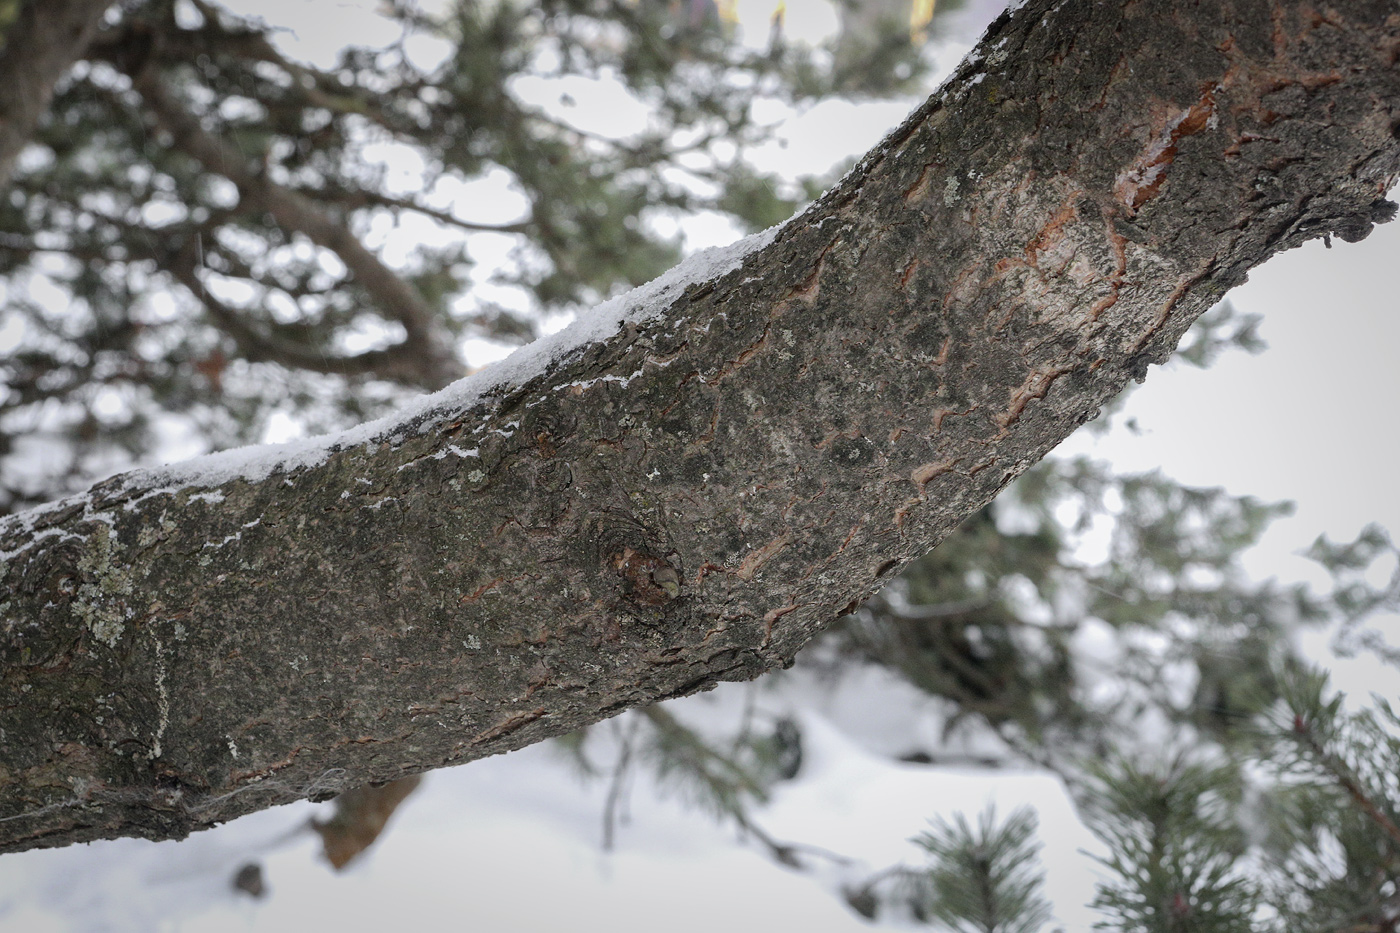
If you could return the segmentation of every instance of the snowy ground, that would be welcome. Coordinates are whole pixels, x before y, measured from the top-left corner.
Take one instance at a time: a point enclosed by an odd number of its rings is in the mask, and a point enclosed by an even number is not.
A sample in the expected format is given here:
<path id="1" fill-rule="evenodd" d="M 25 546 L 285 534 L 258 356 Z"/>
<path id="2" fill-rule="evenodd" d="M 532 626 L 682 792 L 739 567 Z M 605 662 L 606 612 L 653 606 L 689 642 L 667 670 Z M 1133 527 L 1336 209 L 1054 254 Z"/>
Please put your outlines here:
<path id="1" fill-rule="evenodd" d="M 339 876 L 318 857 L 318 838 L 295 829 L 318 809 L 310 803 L 263 812 L 174 844 L 122 840 L 0 858 L 0 931 L 19 933 L 54 931 L 280 931 L 332 929 L 354 933 L 400 927 L 437 929 L 452 924 L 502 933 L 580 929 L 696 931 L 782 929 L 827 933 L 868 928 L 835 894 L 842 878 L 858 879 L 897 862 L 921 863 L 909 841 L 935 813 L 977 812 L 994 800 L 1002 813 L 1026 801 L 1040 811 L 1049 889 L 1065 907 L 1060 916 L 1070 930 L 1087 929 L 1090 916 L 1079 907 L 1093 894 L 1089 862 L 1078 848 L 1097 845 L 1077 821 L 1057 778 L 1032 771 L 949 770 L 897 763 L 873 752 L 915 743 L 934 718 L 927 699 L 875 675 L 853 678 L 835 693 L 802 674 L 757 699 L 761 708 L 800 708 L 805 750 L 802 772 L 757 817 L 765 831 L 782 841 L 808 844 L 853 860 L 850 865 L 809 854 L 810 873 L 782 868 L 734 833 L 659 792 L 644 775 L 633 782 L 612 853 L 600 848 L 606 782 L 580 783 L 553 748 L 542 746 L 433 774 L 402 808 L 380 843 Z M 751 687 L 730 685 L 685 702 L 679 713 L 696 718 L 733 715 Z M 239 866 L 261 860 L 270 894 L 259 902 L 234 891 L 230 883 Z M 863 745 L 846 730 L 859 724 Z M 822 713 L 834 712 L 845 730 Z"/>
<path id="2" fill-rule="evenodd" d="M 658 799 L 644 780 L 632 789 L 629 820 L 610 855 L 600 850 L 604 784 L 581 785 L 550 747 L 535 748 L 430 775 L 363 861 L 338 877 L 318 859 L 313 835 L 285 836 L 316 809 L 310 804 L 261 813 L 179 843 L 119 841 L 0 857 L 0 932 L 71 931 L 380 930 L 390 926 L 463 926 L 502 933 L 571 929 L 635 930 L 794 929 L 822 933 L 866 928 L 830 890 L 841 872 L 817 859 L 812 874 L 792 873 L 676 800 Z M 1400 396 L 1400 373 L 1391 360 L 1400 339 L 1400 312 L 1390 284 L 1400 247 L 1400 223 L 1360 243 L 1326 251 L 1319 243 L 1279 257 L 1230 297 L 1242 310 L 1266 313 L 1262 334 L 1271 346 L 1261 357 L 1231 352 L 1206 373 L 1179 366 L 1154 372 L 1128 406 L 1145 431 L 1071 440 L 1069 447 L 1103 456 L 1123 470 L 1160 468 L 1180 480 L 1299 501 L 1298 514 L 1282 521 L 1247 562 L 1257 575 L 1318 579 L 1298 553 L 1320 530 L 1347 539 L 1369 520 L 1400 530 L 1400 498 L 1394 489 L 1395 435 L 1387 401 Z M 936 718 L 890 685 L 855 679 L 837 694 L 798 687 L 761 701 L 801 707 L 807 747 L 805 768 L 757 818 L 769 834 L 858 858 L 872 870 L 919 857 L 908 841 L 932 815 L 979 811 L 991 799 L 1002 814 L 1025 802 L 1039 809 L 1049 892 L 1067 931 L 1088 930 L 1094 866 L 1079 850 L 1093 845 L 1053 776 L 936 768 L 896 763 L 884 755 L 918 743 Z M 1396 674 L 1364 661 L 1333 662 L 1337 683 L 1359 698 L 1373 690 L 1400 698 Z M 251 857 L 262 859 L 271 895 L 259 903 L 232 892 L 232 873 Z M 688 701 L 692 714 L 734 702 L 741 685 Z"/>

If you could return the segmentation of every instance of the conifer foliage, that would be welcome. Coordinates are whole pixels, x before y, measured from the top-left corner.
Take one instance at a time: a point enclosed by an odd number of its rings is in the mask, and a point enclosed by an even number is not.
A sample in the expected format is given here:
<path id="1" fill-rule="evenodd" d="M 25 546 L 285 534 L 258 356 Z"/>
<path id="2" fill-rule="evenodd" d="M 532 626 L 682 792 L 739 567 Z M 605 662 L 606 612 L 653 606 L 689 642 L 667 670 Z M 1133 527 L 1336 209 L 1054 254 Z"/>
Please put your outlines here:
<path id="1" fill-rule="evenodd" d="M 443 386 L 477 365 L 462 349 L 470 338 L 518 345 L 549 319 L 656 275 L 679 257 L 678 218 L 708 210 L 746 231 L 777 224 L 821 188 L 820 180 L 770 177 L 744 160 L 764 132 L 754 101 L 802 102 L 914 90 L 927 66 L 918 44 L 956 4 L 870 4 L 900 13 L 875 34 L 847 0 L 846 31 L 824 50 L 786 40 L 778 13 L 766 48 L 736 43 L 726 4 L 637 0 L 460 1 L 432 10 L 401 0 L 383 6 L 398 39 L 378 48 L 349 47 L 330 68 L 295 60 L 279 48 L 277 28 L 207 0 L 135 0 L 112 7 L 106 26 L 58 92 L 0 203 L 0 272 L 17 346 L 0 361 L 0 515 L 45 501 L 130 464 L 177 429 L 199 450 L 260 440 L 277 416 L 315 432 L 373 417 L 415 393 Z M 1002 761 L 1033 762 L 1061 773 L 1109 850 L 1097 899 L 1104 929 L 1164 933 L 1264 930 L 1393 931 L 1400 927 L 1400 717 L 1384 702 L 1355 713 L 1292 654 L 1290 637 L 1302 626 L 1341 622 L 1342 647 L 1398 660 L 1365 620 L 1400 605 L 1400 574 L 1378 588 L 1363 573 L 1395 550 L 1380 528 L 1342 545 L 1320 539 L 1312 553 L 1337 582 L 1328 595 L 1248 578 L 1239 557 L 1288 506 L 1178 484 L 1159 474 L 1120 476 L 1084 459 L 1047 461 L 822 636 L 797 674 L 879 667 L 942 705 L 945 743 L 994 742 Z M 726 732 L 656 705 L 560 741 L 584 774 L 609 782 L 608 839 L 630 769 L 641 767 L 790 867 L 810 867 L 810 852 L 762 830 L 761 804 L 803 768 L 801 716 L 774 700 Z M 898 912 L 942 929 L 982 933 L 1034 933 L 1052 920 L 1036 858 L 1036 815 L 1022 809 L 1002 822 L 993 813 L 938 818 L 914 841 L 926 861 L 848 880 L 847 900 L 866 917 Z M 650 109 L 646 129 L 623 136 L 600 134 L 570 116 L 568 95 L 546 108 L 522 95 L 523 82 L 571 77 L 614 81 Z M 1260 349 L 1253 323 L 1222 304 L 1200 324 L 1179 357 L 1204 366 L 1225 348 Z M 507 216 L 469 210 L 473 184 L 514 192 L 516 210 Z M 376 808 L 374 833 L 355 833 L 354 857 L 382 829 L 393 806 Z M 909 747 L 905 760 L 937 763 L 949 748 Z M 1147 731 L 1178 752 L 1155 756 L 1137 739 Z M 594 753 L 602 728 L 613 731 L 611 766 Z M 417 167 L 406 182 L 389 165 L 406 157 Z M 427 60 L 412 39 L 437 42 Z"/>
<path id="2" fill-rule="evenodd" d="M 980 817 L 975 829 L 961 813 L 950 822 L 940 818 L 914 841 L 929 853 L 934 865 L 923 878 L 925 890 L 915 905 L 916 915 L 962 933 L 1037 933 L 1051 917 L 1051 906 L 1041 892 L 1043 877 L 1033 862 L 1038 848 L 1033 839 L 1037 824 L 1034 813 L 1022 807 L 998 827 L 994 808 L 988 808 Z"/>
<path id="3" fill-rule="evenodd" d="M 431 13 L 408 1 L 383 5 L 392 42 L 377 48 L 351 47 L 324 70 L 286 56 L 276 43 L 280 27 L 204 0 L 144 0 L 112 7 L 110 21 L 58 91 L 0 206 L 0 273 L 8 287 L 8 312 L 24 322 L 25 340 L 1 364 L 6 391 L 0 399 L 0 508 L 9 512 L 85 485 L 150 451 L 171 417 L 205 449 L 259 442 L 274 413 L 321 432 L 372 418 L 420 390 L 441 387 L 476 366 L 457 349 L 470 336 L 514 345 L 534 337 L 542 315 L 570 310 L 662 273 L 680 256 L 673 221 L 685 213 L 711 209 L 758 230 L 786 218 L 809 190 L 748 168 L 741 155 L 763 132 L 751 109 L 756 98 L 810 102 L 855 81 L 814 50 L 796 45 L 753 50 L 736 43 L 715 9 L 696 16 L 699 5 L 601 0 L 453 3 Z M 645 128 L 621 137 L 596 133 L 571 117 L 568 98 L 548 109 L 521 96 L 522 82 L 567 78 L 618 82 L 649 110 Z M 908 53 L 865 62 L 866 81 L 880 68 L 900 73 L 874 82 L 886 90 L 912 87 L 920 69 Z M 505 217 L 462 195 L 474 185 L 513 191 L 516 209 Z M 478 249 L 509 260 L 473 279 Z M 42 442 L 48 469 L 24 469 Z M 427 38 L 438 52 L 415 57 L 413 40 Z M 418 167 L 404 180 L 389 169 L 406 160 Z"/>

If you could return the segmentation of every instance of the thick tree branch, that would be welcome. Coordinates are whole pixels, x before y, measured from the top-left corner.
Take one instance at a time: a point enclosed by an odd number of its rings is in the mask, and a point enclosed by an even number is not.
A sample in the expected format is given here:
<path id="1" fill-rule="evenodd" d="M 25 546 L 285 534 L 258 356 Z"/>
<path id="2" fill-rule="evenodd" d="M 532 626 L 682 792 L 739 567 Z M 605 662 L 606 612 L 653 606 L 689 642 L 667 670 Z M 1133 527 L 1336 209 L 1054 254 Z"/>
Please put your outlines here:
<path id="1" fill-rule="evenodd" d="M 785 664 L 806 641 L 940 539 L 1173 348 L 1191 321 L 1272 254 L 1329 233 L 1355 240 L 1395 210 L 1383 197 L 1400 171 L 1400 15 L 1390 0 L 1034 0 L 999 22 L 955 76 L 829 193 L 731 271 L 665 294 L 665 309 L 539 368 L 477 375 L 394 422 L 365 429 L 318 453 L 284 451 L 284 463 L 234 472 L 214 464 L 119 477 L 67 502 L 0 521 L 0 850 L 124 835 L 167 838 L 273 804 L 511 750 L 619 712 Z"/>
<path id="2" fill-rule="evenodd" d="M 174 146 L 198 161 L 208 170 L 225 176 L 236 186 L 244 204 L 266 210 L 285 229 L 299 231 L 316 244 L 335 253 L 388 316 L 405 326 L 405 349 L 416 358 L 417 381 L 428 388 L 439 388 L 464 374 L 465 369 L 453 352 L 453 342 L 436 314 L 410 284 L 388 267 L 340 222 L 328 216 L 310 200 L 251 169 L 241 153 L 203 129 L 197 116 L 187 111 L 164 86 L 158 75 L 148 68 L 135 75 L 132 82 L 164 129 L 171 134 Z"/>
<path id="3" fill-rule="evenodd" d="M 326 73 L 288 59 L 279 52 L 262 30 L 237 24 L 225 27 L 224 18 L 230 14 L 206 3 L 194 2 L 204 21 L 194 28 L 184 28 L 177 23 L 172 12 L 161 20 L 153 34 L 151 23 L 124 23 L 105 33 L 89 47 L 88 58 L 106 62 L 127 74 L 146 67 L 183 65 L 197 61 L 200 56 L 214 56 L 223 60 L 259 61 L 274 65 L 292 80 L 287 90 L 307 106 L 320 107 L 337 114 L 360 116 L 400 139 L 411 139 L 415 127 L 405 126 L 405 120 L 385 111 L 369 92 L 351 91 Z"/>
<path id="4" fill-rule="evenodd" d="M 48 109 L 56 84 L 84 54 L 87 47 L 97 33 L 110 0 L 26 0 L 16 21 L 7 27 L 0 55 L 0 191 L 7 186 L 20 152 L 29 142 L 41 116 Z"/>
<path id="5" fill-rule="evenodd" d="M 205 308 L 213 325 L 235 341 L 247 360 L 274 362 L 293 370 L 345 376 L 368 376 L 396 380 L 409 385 L 420 382 L 424 377 L 417 348 L 406 341 L 378 350 L 365 351 L 348 356 L 328 354 L 317 347 L 279 337 L 252 324 L 240 310 L 229 306 L 209 292 L 200 276 L 198 263 L 191 250 L 186 249 L 167 259 L 163 268 Z"/>

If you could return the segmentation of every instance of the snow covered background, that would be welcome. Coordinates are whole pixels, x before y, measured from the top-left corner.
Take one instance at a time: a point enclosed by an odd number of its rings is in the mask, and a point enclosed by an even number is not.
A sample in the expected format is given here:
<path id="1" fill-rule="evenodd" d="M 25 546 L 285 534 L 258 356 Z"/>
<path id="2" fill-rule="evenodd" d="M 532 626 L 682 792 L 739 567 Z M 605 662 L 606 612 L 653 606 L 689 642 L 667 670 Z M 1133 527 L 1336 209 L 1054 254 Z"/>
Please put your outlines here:
<path id="1" fill-rule="evenodd" d="M 381 841 L 343 874 L 334 874 L 318 856 L 319 838 L 299 828 L 320 807 L 304 804 L 263 812 L 174 844 L 126 840 L 0 857 L 0 931 L 346 931 L 455 928 L 489 931 L 790 929 L 813 933 L 868 929 L 833 891 L 842 879 L 920 857 L 909 841 L 934 815 L 975 814 L 993 800 L 1002 815 L 1027 802 L 1038 809 L 1048 892 L 1066 931 L 1090 929 L 1094 840 L 1077 820 L 1057 779 L 1035 771 L 934 768 L 895 762 L 888 757 L 935 730 L 940 719 L 928 700 L 879 672 L 849 678 L 835 691 L 798 669 L 772 688 L 735 684 L 682 703 L 676 712 L 691 719 L 732 715 L 749 700 L 775 714 L 799 709 L 805 752 L 803 770 L 754 815 L 768 834 L 856 859 L 850 866 L 813 854 L 807 874 L 791 871 L 634 773 L 612 853 L 600 848 L 607 781 L 580 782 L 557 751 L 546 745 L 432 774 L 401 808 Z M 1325 584 L 1321 570 L 1298 555 L 1320 531 L 1346 541 L 1372 520 L 1400 533 L 1395 403 L 1400 397 L 1400 306 L 1394 286 L 1400 224 L 1391 224 L 1360 244 L 1310 245 L 1277 258 L 1229 297 L 1241 311 L 1263 313 L 1264 355 L 1226 354 L 1207 372 L 1176 364 L 1153 371 L 1123 412 L 1144 430 L 1072 438 L 1065 450 L 1103 457 L 1121 471 L 1162 470 L 1180 481 L 1299 503 L 1245 559 L 1252 574 Z M 812 173 L 869 147 L 904 115 L 908 104 L 829 102 L 788 119 L 778 141 L 759 155 L 760 167 Z M 232 5 L 294 27 L 287 43 L 313 61 L 358 38 L 374 3 L 327 0 L 246 0 Z M 1333 663 L 1336 683 L 1359 697 L 1372 690 L 1400 698 L 1397 673 L 1361 660 Z M 570 88 L 579 110 L 620 122 L 644 119 L 601 87 Z M 789 35 L 816 35 L 835 26 L 828 3 L 788 3 Z M 256 902 L 229 886 L 234 871 L 250 860 L 261 860 L 270 895 Z M 969 44 L 999 4 L 973 0 L 953 40 Z M 718 245 L 733 237 L 727 227 L 702 218 L 687 230 L 691 247 Z M 765 37 L 771 1 L 755 0 L 740 7 Z M 957 63 L 951 47 L 933 51 L 944 72 Z M 521 90 L 556 98 L 557 86 Z M 1324 637 L 1308 644 L 1322 658 Z"/>

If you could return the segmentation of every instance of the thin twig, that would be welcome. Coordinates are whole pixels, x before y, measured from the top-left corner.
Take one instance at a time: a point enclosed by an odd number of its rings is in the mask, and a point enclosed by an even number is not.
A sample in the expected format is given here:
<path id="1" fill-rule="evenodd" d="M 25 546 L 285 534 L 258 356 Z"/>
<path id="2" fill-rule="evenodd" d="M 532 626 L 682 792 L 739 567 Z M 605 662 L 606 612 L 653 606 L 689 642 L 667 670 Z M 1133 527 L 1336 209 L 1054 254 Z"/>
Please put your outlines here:
<path id="1" fill-rule="evenodd" d="M 618 730 L 621 743 L 621 748 L 611 778 L 603 814 L 603 832 L 602 847 L 604 851 L 611 851 L 614 843 L 614 832 L 617 819 L 617 809 L 622 798 L 626 776 L 629 770 L 632 752 L 639 721 L 636 717 L 629 717 L 629 731 L 624 735 Z"/>

